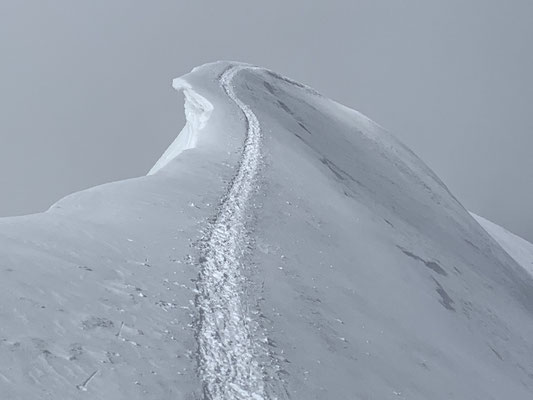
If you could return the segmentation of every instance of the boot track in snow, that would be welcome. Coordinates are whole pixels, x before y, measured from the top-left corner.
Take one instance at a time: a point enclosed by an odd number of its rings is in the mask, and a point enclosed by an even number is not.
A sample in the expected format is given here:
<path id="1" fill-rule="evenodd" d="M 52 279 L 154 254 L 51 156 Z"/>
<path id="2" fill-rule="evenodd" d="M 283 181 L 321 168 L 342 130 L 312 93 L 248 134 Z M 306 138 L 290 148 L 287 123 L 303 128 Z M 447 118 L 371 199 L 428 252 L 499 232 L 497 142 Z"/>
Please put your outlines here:
<path id="1" fill-rule="evenodd" d="M 253 69 L 253 67 L 237 65 L 229 68 L 220 76 L 220 84 L 227 95 L 244 114 L 247 132 L 238 170 L 220 206 L 208 233 L 205 238 L 200 258 L 200 271 L 197 285 L 198 293 L 196 301 L 199 312 L 197 324 L 198 358 L 199 373 L 203 384 L 204 400 L 217 400 L 240 399 L 264 400 L 268 398 L 261 361 L 266 355 L 261 343 L 261 335 L 256 332 L 257 324 L 253 321 L 245 294 L 247 285 L 242 258 L 248 243 L 246 224 L 246 215 L 250 199 L 256 185 L 257 176 L 261 161 L 261 147 L 262 137 L 259 122 L 253 111 L 236 96 L 232 81 L 236 74 L 243 69 Z"/>

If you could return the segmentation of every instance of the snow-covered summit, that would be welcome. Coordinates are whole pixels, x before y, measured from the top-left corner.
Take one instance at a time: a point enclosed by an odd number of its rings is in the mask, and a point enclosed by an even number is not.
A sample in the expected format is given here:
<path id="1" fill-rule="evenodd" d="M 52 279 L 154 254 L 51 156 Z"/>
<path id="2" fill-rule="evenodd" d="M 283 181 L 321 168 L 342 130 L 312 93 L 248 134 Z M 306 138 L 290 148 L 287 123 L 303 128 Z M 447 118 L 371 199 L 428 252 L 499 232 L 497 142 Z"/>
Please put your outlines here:
<path id="1" fill-rule="evenodd" d="M 194 399 L 343 399 L 394 398 L 417 399 L 532 398 L 533 386 L 533 279 L 474 219 L 427 166 L 393 136 L 361 114 L 323 96 L 312 89 L 266 69 L 231 61 L 204 65 L 174 81 L 174 87 L 185 92 L 187 125 L 146 177 L 108 184 L 68 196 L 43 214 L 0 220 L 2 264 L 0 286 L 0 392 L 11 398 Z"/>

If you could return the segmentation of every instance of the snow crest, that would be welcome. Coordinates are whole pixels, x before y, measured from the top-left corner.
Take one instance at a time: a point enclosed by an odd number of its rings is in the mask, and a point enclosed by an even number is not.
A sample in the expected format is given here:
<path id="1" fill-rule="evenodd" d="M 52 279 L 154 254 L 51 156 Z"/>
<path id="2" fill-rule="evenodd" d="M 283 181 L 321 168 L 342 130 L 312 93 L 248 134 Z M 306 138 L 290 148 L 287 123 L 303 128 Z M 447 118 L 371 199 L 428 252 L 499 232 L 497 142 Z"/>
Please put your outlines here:
<path id="1" fill-rule="evenodd" d="M 229 68 L 221 76 L 220 83 L 227 96 L 237 105 L 244 115 L 247 126 L 246 138 L 238 170 L 226 195 L 223 199 L 209 233 L 205 237 L 200 259 L 201 269 L 197 285 L 198 293 L 196 301 L 199 312 L 197 331 L 199 372 L 203 383 L 204 396 L 206 400 L 246 399 L 261 400 L 267 398 L 263 376 L 263 369 L 260 361 L 265 355 L 257 331 L 258 327 L 251 317 L 251 311 L 245 297 L 247 282 L 245 274 L 245 266 L 242 259 L 248 243 L 246 224 L 246 214 L 251 196 L 256 186 L 256 180 L 261 161 L 261 148 L 262 136 L 258 119 L 251 109 L 238 98 L 231 81 L 239 71 L 253 67 L 238 65 Z"/>
<path id="2" fill-rule="evenodd" d="M 148 175 L 153 175 L 166 165 L 182 152 L 195 147 L 197 140 L 197 136 L 200 130 L 204 128 L 213 110 L 213 106 L 208 100 L 192 89 L 191 85 L 187 81 L 182 78 L 178 78 L 173 81 L 173 87 L 178 91 L 183 90 L 185 98 L 184 109 L 185 109 L 186 123 L 184 127 L 172 144 L 171 144 L 149 172 Z"/>

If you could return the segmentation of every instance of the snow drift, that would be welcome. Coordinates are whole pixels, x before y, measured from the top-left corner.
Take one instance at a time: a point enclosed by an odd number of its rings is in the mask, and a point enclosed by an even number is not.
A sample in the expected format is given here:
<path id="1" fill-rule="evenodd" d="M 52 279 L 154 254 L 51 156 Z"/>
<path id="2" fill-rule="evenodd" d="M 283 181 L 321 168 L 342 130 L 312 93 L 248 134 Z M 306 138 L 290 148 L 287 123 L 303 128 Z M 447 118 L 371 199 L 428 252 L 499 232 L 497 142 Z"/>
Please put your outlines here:
<path id="1" fill-rule="evenodd" d="M 0 220 L 0 391 L 6 398 L 181 399 L 531 399 L 533 390 L 533 278 L 474 219 L 431 170 L 395 138 L 366 117 L 323 96 L 312 89 L 273 72 L 245 64 L 220 62 L 199 67 L 173 82 L 186 96 L 187 125 L 147 176 L 105 185 L 68 196 L 43 214 Z M 506 235 L 507 243 L 519 240 Z"/>

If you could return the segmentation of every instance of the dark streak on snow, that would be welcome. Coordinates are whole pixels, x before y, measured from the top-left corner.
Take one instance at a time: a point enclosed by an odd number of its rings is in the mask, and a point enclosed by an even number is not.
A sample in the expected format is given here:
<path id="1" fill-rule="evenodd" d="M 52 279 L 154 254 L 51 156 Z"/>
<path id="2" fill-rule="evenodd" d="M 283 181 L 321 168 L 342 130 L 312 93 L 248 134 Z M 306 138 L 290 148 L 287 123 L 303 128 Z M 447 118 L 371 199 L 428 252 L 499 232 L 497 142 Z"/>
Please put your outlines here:
<path id="1" fill-rule="evenodd" d="M 436 285 L 437 285 L 436 292 L 441 296 L 441 300 L 438 301 L 447 309 L 455 312 L 456 311 L 454 307 L 453 308 L 454 301 L 444 289 L 440 283 L 434 278 L 432 278 Z"/>
<path id="2" fill-rule="evenodd" d="M 480 250 L 480 248 L 474 244 L 474 243 L 467 239 L 464 239 L 465 242 L 471 246 L 478 250 Z"/>
<path id="3" fill-rule="evenodd" d="M 316 96 L 323 97 L 320 93 L 313 89 L 307 86 L 279 74 L 269 70 L 265 70 L 265 73 L 270 76 L 276 79 L 278 79 L 293 86 L 295 86 L 302 89 L 311 94 Z"/>
<path id="4" fill-rule="evenodd" d="M 293 134 L 302 141 L 307 144 L 304 139 L 303 137 L 296 133 Z"/>
<path id="5" fill-rule="evenodd" d="M 320 161 L 330 169 L 335 175 L 338 179 L 343 180 L 347 180 L 347 179 L 360 185 L 363 185 L 348 173 L 336 165 L 335 163 L 328 159 L 324 157 L 322 157 Z"/>
<path id="6" fill-rule="evenodd" d="M 384 220 L 387 224 L 393 228 L 394 228 L 394 226 L 389 220 L 385 219 Z"/>
<path id="7" fill-rule="evenodd" d="M 282 101 L 278 99 L 276 101 L 279 107 L 281 108 L 295 120 L 299 126 L 309 134 L 312 134 L 310 130 L 306 127 L 300 119 L 296 117 L 293 111 Z M 266 81 L 265 84 L 267 84 Z"/>
<path id="8" fill-rule="evenodd" d="M 269 83 L 265 81 L 264 80 L 263 84 L 265 87 L 270 93 L 274 95 L 275 93 L 275 88 Z"/>
<path id="9" fill-rule="evenodd" d="M 345 178 L 343 174 L 342 173 L 343 171 L 338 168 L 334 163 L 325 158 L 322 158 L 321 161 L 323 164 L 327 166 L 336 177 L 340 180 L 345 180 Z"/>
<path id="10" fill-rule="evenodd" d="M 491 346 L 489 346 L 489 347 L 496 356 L 502 361 L 503 361 L 503 357 Z"/>
<path id="11" fill-rule="evenodd" d="M 397 246 L 404 254 L 414 259 L 423 263 L 426 267 L 443 276 L 447 276 L 449 274 L 435 261 L 427 261 L 423 259 L 415 254 L 405 249 L 400 246 Z"/>
<path id="12" fill-rule="evenodd" d="M 308 133 L 311 134 L 312 134 L 311 132 L 302 122 L 298 121 L 298 125 L 304 130 Z"/>
<path id="13" fill-rule="evenodd" d="M 282 101 L 278 99 L 277 102 L 277 103 L 284 111 L 292 116 L 294 116 L 294 114 L 290 108 Z"/>

